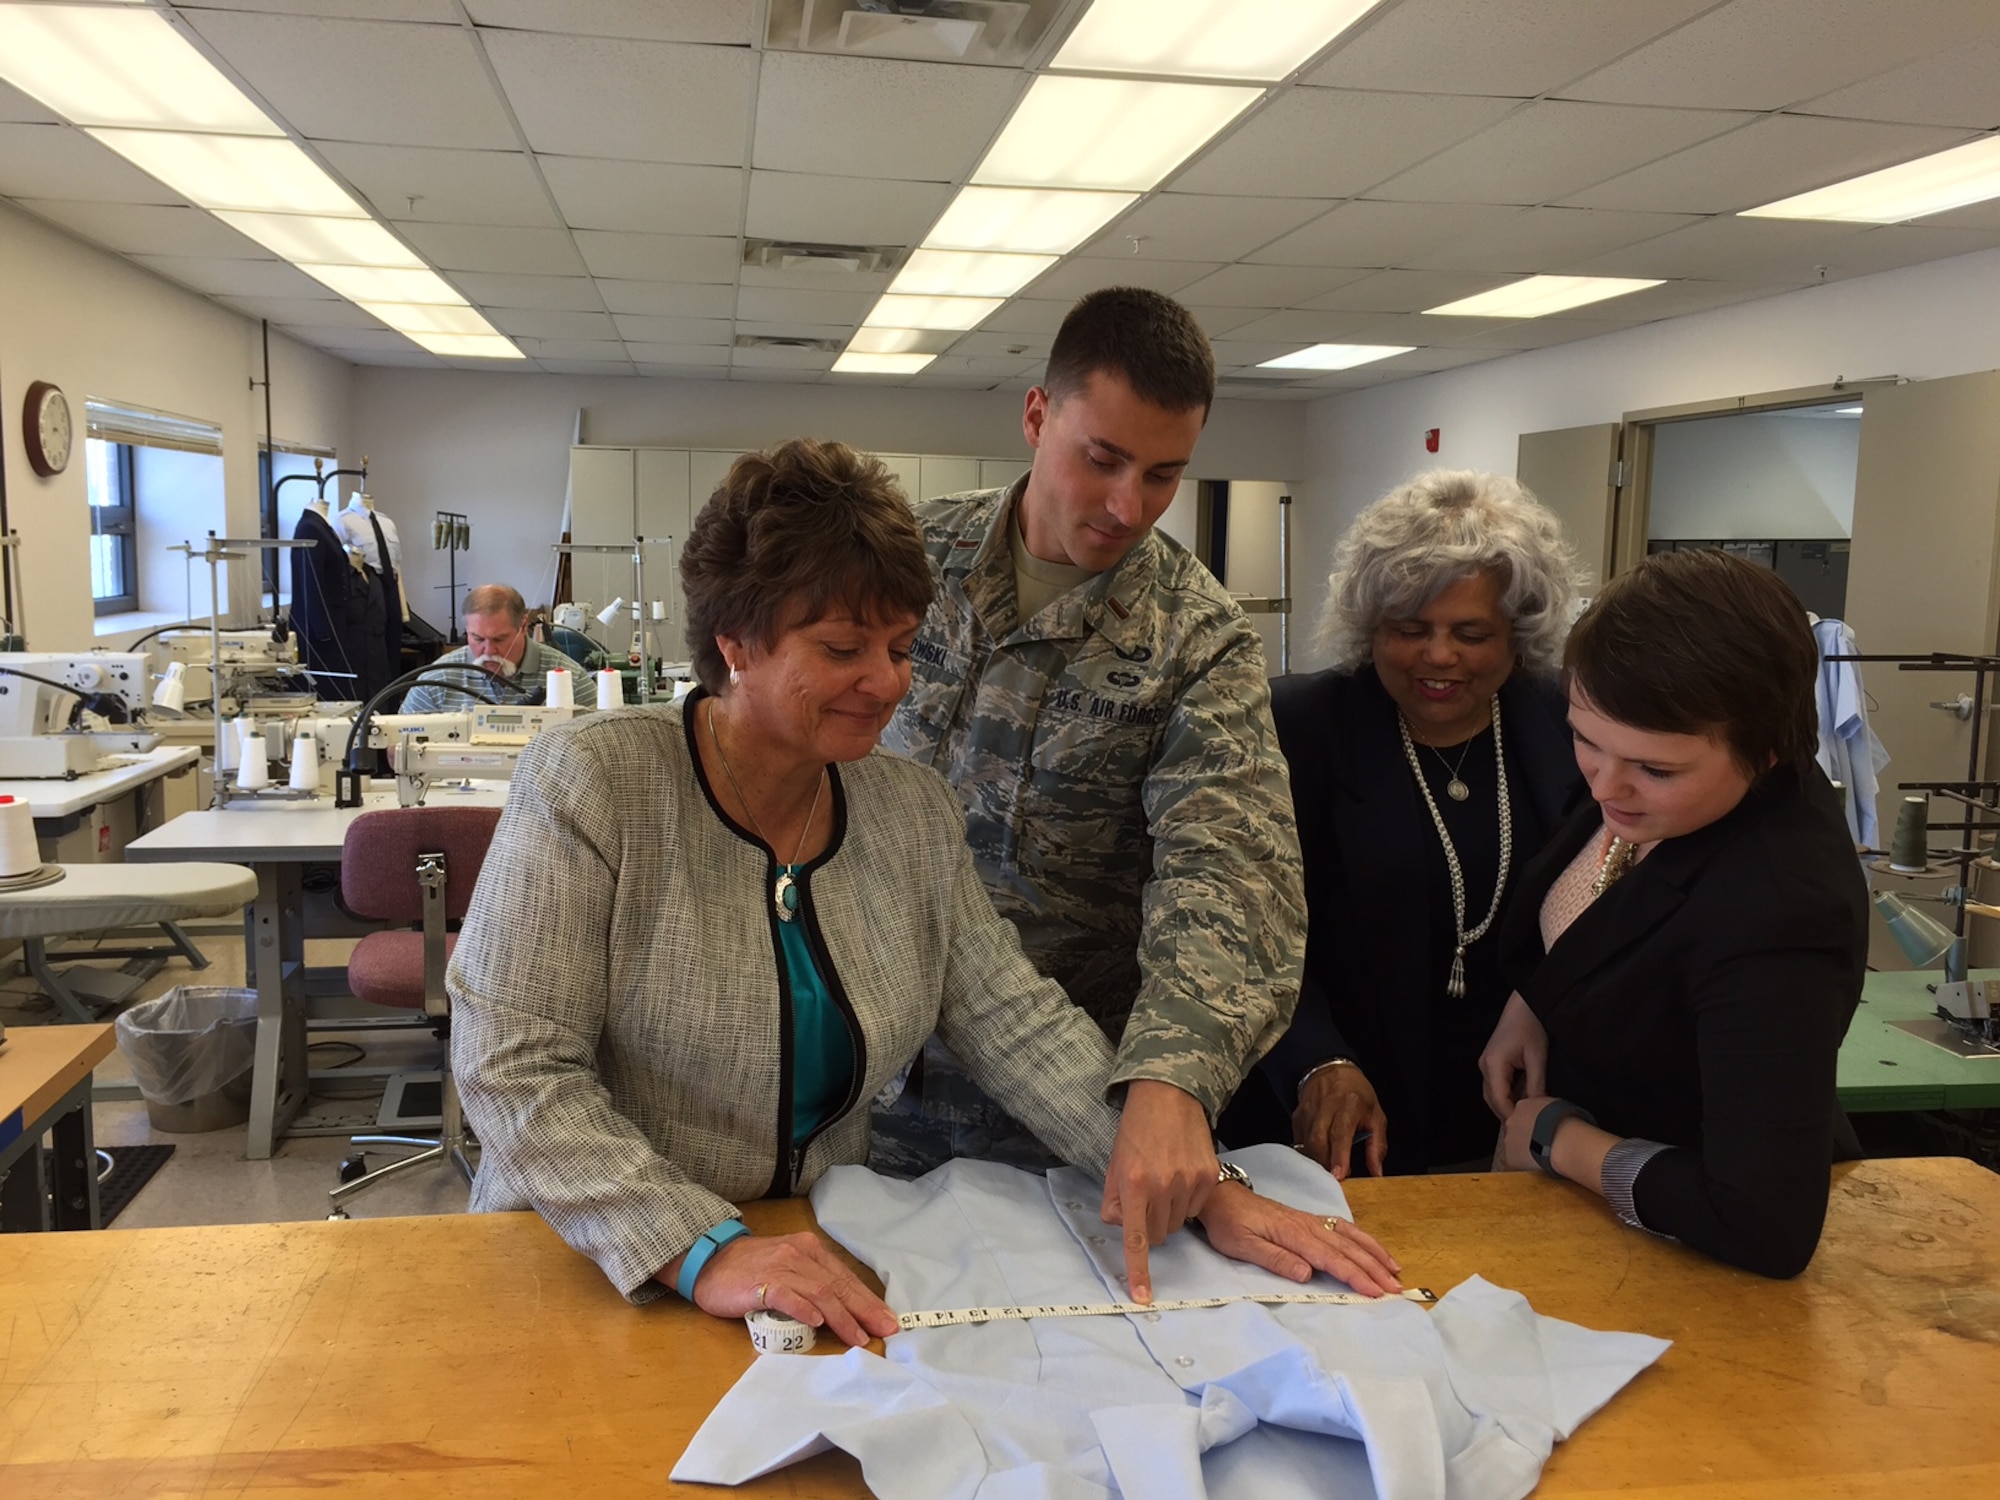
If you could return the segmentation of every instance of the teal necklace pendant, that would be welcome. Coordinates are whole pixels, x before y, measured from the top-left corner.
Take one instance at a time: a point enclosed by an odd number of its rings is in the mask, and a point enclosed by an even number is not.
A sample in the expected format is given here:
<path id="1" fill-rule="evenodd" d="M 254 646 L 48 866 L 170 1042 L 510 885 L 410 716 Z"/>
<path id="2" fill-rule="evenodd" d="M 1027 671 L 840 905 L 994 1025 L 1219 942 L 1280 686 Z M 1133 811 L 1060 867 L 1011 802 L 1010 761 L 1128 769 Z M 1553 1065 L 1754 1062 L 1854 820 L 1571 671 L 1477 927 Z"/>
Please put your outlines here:
<path id="1" fill-rule="evenodd" d="M 799 904 L 799 893 L 791 867 L 782 867 L 773 888 L 774 909 L 779 920 L 788 923 L 794 920 Z"/>

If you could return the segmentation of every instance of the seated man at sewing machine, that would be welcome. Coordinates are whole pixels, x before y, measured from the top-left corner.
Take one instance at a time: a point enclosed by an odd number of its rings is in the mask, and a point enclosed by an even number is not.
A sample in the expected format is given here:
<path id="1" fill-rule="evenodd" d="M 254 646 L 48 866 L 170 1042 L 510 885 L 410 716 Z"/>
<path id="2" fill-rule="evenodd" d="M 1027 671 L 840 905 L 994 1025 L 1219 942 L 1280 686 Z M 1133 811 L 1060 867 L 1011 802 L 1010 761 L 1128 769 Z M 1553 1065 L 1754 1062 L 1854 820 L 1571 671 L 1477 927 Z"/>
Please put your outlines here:
<path id="1" fill-rule="evenodd" d="M 499 674 L 503 681 L 481 672 L 433 672 L 430 679 L 415 686 L 403 697 L 403 714 L 463 711 L 484 700 L 518 703 L 542 703 L 548 670 L 567 669 L 572 675 L 572 690 L 578 691 L 589 675 L 579 663 L 551 646 L 529 638 L 526 627 L 527 609 L 521 593 L 506 584 L 488 584 L 473 588 L 465 595 L 462 611 L 467 644 L 440 657 L 434 668 L 464 662 Z"/>

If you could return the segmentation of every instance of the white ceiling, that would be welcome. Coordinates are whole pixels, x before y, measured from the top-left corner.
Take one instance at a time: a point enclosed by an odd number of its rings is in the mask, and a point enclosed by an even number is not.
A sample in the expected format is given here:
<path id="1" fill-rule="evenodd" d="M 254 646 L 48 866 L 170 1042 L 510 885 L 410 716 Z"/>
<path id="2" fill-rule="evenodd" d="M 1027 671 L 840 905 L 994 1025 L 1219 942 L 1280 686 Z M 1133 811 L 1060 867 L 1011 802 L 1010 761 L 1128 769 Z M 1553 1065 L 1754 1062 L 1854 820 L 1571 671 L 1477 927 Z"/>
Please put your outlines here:
<path id="1" fill-rule="evenodd" d="M 2000 244 L 2000 206 L 1984 205 L 1915 225 L 1871 227 L 1735 218 L 1736 211 L 2000 130 L 2000 4 L 1993 0 L 1389 0 L 1087 246 L 1055 267 L 906 384 L 954 388 L 1015 386 L 1034 372 L 1069 301 L 1096 286 L 1137 283 L 1181 296 L 1211 332 L 1230 394 L 1303 399 Z M 746 237 L 911 248 L 927 233 L 1085 2 L 1032 0 L 1038 34 L 1021 66 L 976 66 L 781 50 L 766 35 L 796 29 L 794 0 L 154 0 L 529 356 L 526 369 L 830 382 L 831 349 L 739 347 L 751 335 L 846 342 L 889 276 L 743 266 Z M 0 84 L 0 194 L 30 213 L 356 364 L 461 365 L 424 352 Z M 1665 278 L 1657 289 L 1534 322 L 1421 317 L 1421 309 L 1536 271 Z M 1257 361 L 1331 340 L 1419 345 L 1398 359 L 1324 376 L 1250 373 Z"/>

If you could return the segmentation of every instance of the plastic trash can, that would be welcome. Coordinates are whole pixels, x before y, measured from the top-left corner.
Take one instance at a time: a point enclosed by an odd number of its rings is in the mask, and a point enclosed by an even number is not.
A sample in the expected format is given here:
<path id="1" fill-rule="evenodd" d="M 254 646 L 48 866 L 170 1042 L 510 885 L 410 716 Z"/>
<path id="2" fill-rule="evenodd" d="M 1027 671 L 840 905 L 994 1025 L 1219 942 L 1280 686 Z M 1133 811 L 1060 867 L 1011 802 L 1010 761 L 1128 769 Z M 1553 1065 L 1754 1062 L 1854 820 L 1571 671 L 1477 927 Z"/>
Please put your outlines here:
<path id="1" fill-rule="evenodd" d="M 248 1121 L 258 997 L 253 989 L 212 986 L 177 986 L 159 997 L 134 1005 L 116 1017 L 117 1040 L 144 1100 L 153 1128 L 167 1132 L 207 1132 Z"/>

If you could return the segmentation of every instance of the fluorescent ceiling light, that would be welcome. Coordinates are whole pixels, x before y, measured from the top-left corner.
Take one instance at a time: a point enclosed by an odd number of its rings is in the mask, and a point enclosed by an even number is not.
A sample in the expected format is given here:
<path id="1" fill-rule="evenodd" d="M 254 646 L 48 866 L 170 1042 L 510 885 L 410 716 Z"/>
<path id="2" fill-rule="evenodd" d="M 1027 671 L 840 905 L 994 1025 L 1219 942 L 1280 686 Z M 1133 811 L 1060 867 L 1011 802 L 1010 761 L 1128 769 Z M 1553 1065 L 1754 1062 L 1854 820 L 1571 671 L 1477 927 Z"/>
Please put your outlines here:
<path id="1" fill-rule="evenodd" d="M 1143 191 L 1156 186 L 1262 94 L 1261 88 L 1042 75 L 1034 83 L 971 178 L 973 184 Z"/>
<path id="2" fill-rule="evenodd" d="M 864 321 L 863 327 L 965 331 L 974 327 L 1002 305 L 1005 299 L 938 296 L 917 296 L 884 294 Z"/>
<path id="3" fill-rule="evenodd" d="M 1742 216 L 1872 223 L 1897 223 L 2000 197 L 2000 135 L 1991 135 L 1935 154 L 1746 211 Z"/>
<path id="4" fill-rule="evenodd" d="M 302 264 L 298 267 L 343 297 L 360 304 L 371 302 L 394 304 L 464 305 L 466 299 L 435 273 L 427 269 L 410 270 L 367 267 Z"/>
<path id="5" fill-rule="evenodd" d="M 1341 370 L 1411 352 L 1415 346 L 1388 346 L 1323 343 L 1260 363 L 1256 368 L 1280 370 L 1313 370 L 1318 371 Z"/>
<path id="6" fill-rule="evenodd" d="M 384 302 L 355 299 L 359 306 L 397 331 L 408 334 L 425 333 L 493 336 L 496 332 L 478 311 L 462 303 L 456 306 Z"/>
<path id="7" fill-rule="evenodd" d="M 86 132 L 197 205 L 212 211 L 225 209 L 360 218 L 369 216 L 309 157 L 289 139 L 94 128 Z"/>
<path id="8" fill-rule="evenodd" d="M 1859 416 L 1864 412 L 1861 404 L 1833 408 L 1832 415 L 1844 417 Z"/>
<path id="9" fill-rule="evenodd" d="M 367 219 L 321 217 L 308 215 L 246 213 L 224 210 L 214 216 L 294 264 L 352 267 L 424 268 L 424 262 L 379 224 Z"/>
<path id="10" fill-rule="evenodd" d="M 1620 296 L 1662 284 L 1661 280 L 1601 277 L 1538 275 L 1424 311 L 1433 315 L 1526 319 L 1539 317 Z"/>
<path id="11" fill-rule="evenodd" d="M 890 286 L 892 293 L 970 296 L 1010 297 L 1058 261 L 1056 255 L 1021 255 L 921 248 L 913 252 Z"/>
<path id="12" fill-rule="evenodd" d="M 526 356 L 508 339 L 496 333 L 473 335 L 441 333 L 409 332 L 408 337 L 425 349 L 440 356 L 494 359 L 522 359 Z"/>
<path id="13" fill-rule="evenodd" d="M 1381 0 L 1095 0 L 1050 65 L 1062 69 L 1272 81 L 1286 77 L 1377 5 Z"/>
<path id="14" fill-rule="evenodd" d="M 918 373 L 934 359 L 935 355 L 920 353 L 879 353 L 857 352 L 851 350 L 840 355 L 831 367 L 833 373 L 854 374 L 884 374 L 905 375 Z"/>
<path id="15" fill-rule="evenodd" d="M 951 330 L 925 330 L 879 327 L 868 327 L 857 330 L 846 345 L 849 352 L 893 354 L 919 353 L 933 355 L 944 352 L 959 336 Z"/>
<path id="16" fill-rule="evenodd" d="M 1109 221 L 1139 199 L 1139 194 L 969 186 L 962 188 L 924 243 L 927 248 L 936 248 L 1061 255 L 1069 253 L 1098 232 Z"/>
<path id="17" fill-rule="evenodd" d="M 0 76 L 78 126 L 174 129 L 281 138 L 283 132 L 168 21 L 162 12 L 144 8 L 113 9 L 100 6 L 0 5 Z"/>

